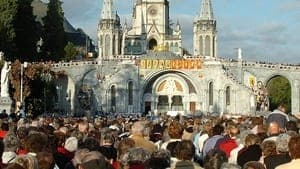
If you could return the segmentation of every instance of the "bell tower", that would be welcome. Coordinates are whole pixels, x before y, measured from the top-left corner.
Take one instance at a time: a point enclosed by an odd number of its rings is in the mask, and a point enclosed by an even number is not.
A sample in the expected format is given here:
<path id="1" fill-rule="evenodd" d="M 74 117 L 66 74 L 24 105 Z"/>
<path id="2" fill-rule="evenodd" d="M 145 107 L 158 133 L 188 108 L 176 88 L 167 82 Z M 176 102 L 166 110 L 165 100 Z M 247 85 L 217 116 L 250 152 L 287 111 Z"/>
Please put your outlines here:
<path id="1" fill-rule="evenodd" d="M 201 4 L 200 15 L 195 18 L 194 23 L 194 31 L 193 29 L 194 35 L 194 55 L 198 55 L 204 57 L 208 57 L 215 58 L 217 55 L 217 36 L 216 21 L 214 17 L 213 12 L 212 4 L 211 0 L 202 0 Z"/>
<path id="2" fill-rule="evenodd" d="M 115 56 L 120 54 L 121 52 L 121 42 L 122 38 L 121 35 L 122 33 L 121 28 L 120 19 L 117 13 L 114 9 L 113 0 L 104 0 L 103 3 L 103 8 L 101 14 L 100 21 L 98 25 L 98 35 L 99 59 L 104 60 L 113 59 L 114 57 Z"/>

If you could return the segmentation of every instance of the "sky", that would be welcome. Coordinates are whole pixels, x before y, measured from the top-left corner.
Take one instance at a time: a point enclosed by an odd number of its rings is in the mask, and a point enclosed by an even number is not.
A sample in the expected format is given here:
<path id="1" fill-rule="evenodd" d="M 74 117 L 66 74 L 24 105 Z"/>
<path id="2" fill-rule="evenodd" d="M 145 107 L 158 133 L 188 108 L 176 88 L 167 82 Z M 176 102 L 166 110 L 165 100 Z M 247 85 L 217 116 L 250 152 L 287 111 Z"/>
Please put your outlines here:
<path id="1" fill-rule="evenodd" d="M 243 59 L 250 61 L 261 61 L 277 63 L 285 63 L 300 64 L 300 0 L 212 0 L 215 19 L 217 20 L 218 40 L 218 57 L 237 59 L 237 52 L 236 48 L 242 48 L 243 52 Z M 103 0 L 62 0 L 63 4 L 63 8 L 65 16 L 75 28 L 81 28 L 93 39 L 97 42 L 97 26 L 99 22 Z M 201 0 L 169 0 L 170 4 L 170 17 L 173 22 L 179 21 L 182 27 L 183 46 L 191 52 L 193 47 L 193 20 L 200 12 L 200 6 Z M 125 19 L 130 22 L 134 0 L 114 0 L 115 9 L 116 9 L 121 18 L 121 24 L 125 24 Z"/>

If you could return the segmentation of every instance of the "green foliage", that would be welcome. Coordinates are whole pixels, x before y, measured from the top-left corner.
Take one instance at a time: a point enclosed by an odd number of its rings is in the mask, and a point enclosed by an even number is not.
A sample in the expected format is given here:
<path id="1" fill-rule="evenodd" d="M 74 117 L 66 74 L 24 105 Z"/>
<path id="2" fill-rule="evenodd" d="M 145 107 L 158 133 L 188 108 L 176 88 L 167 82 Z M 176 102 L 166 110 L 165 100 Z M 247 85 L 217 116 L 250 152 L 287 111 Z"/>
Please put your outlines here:
<path id="1" fill-rule="evenodd" d="M 70 42 L 69 41 L 67 45 L 66 45 L 64 49 L 65 53 L 65 55 L 64 60 L 67 61 L 74 60 L 76 56 L 76 54 L 77 56 L 79 52 L 78 51 L 74 45 L 74 44 Z"/>
<path id="2" fill-rule="evenodd" d="M 8 58 L 10 61 L 9 57 L 15 55 L 15 51 L 14 53 L 15 48 L 15 44 L 14 39 L 15 41 L 16 34 L 14 26 L 14 21 L 17 11 L 17 1 L 19 0 L 0 0 L 0 48 L 5 54 Z"/>
<path id="3" fill-rule="evenodd" d="M 33 14 L 33 10 L 31 4 L 33 0 L 0 0 L 0 48 L 5 54 L 8 60 L 13 61 L 17 59 L 21 59 L 21 61 L 37 61 L 36 56 L 36 43 L 39 38 L 37 34 L 37 23 L 35 22 L 35 18 Z"/>
<path id="4" fill-rule="evenodd" d="M 39 114 L 43 112 L 45 107 L 48 110 L 52 110 L 54 107 L 54 98 L 56 94 L 56 91 L 54 83 L 57 73 L 51 72 L 51 66 L 41 63 L 36 64 L 30 64 L 24 69 L 23 76 L 23 98 L 26 103 L 25 107 L 26 111 L 34 116 Z M 20 101 L 20 94 L 21 88 L 20 84 L 21 61 L 17 60 L 11 64 L 11 71 L 9 76 L 12 88 L 12 95 L 15 102 Z M 46 76 L 51 78 L 45 78 Z"/>
<path id="5" fill-rule="evenodd" d="M 33 14 L 33 9 L 31 5 L 31 4 L 33 0 L 19 0 L 18 3 L 18 8 L 14 23 L 16 32 L 16 49 L 17 51 L 16 56 L 19 57 L 21 62 L 28 61 L 39 61 L 39 59 L 37 56 L 36 48 L 36 44 L 39 39 L 38 31 L 37 27 L 38 23 L 35 21 L 35 17 Z"/>
<path id="6" fill-rule="evenodd" d="M 43 39 L 44 41 L 43 48 L 43 52 L 45 56 L 45 60 L 59 61 L 64 55 L 65 38 L 65 34 L 63 25 L 64 19 L 64 14 L 62 8 L 62 2 L 58 0 L 50 0 L 48 5 L 48 9 L 47 14 L 43 19 L 44 27 Z"/>
<path id="7" fill-rule="evenodd" d="M 277 76 L 273 78 L 268 82 L 267 87 L 269 92 L 270 104 L 270 108 L 271 110 L 276 109 L 279 104 L 282 103 L 286 103 L 288 106 L 288 112 L 290 112 L 291 108 L 291 86 L 288 80 L 285 78 L 281 76 Z"/>

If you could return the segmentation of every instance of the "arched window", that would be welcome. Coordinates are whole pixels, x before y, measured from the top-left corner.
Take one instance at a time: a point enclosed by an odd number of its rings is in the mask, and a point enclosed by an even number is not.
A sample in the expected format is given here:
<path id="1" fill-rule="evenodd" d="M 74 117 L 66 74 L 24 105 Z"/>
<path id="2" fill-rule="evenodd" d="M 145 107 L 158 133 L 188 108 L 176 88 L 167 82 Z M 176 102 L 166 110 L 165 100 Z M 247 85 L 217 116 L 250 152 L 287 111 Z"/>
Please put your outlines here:
<path id="1" fill-rule="evenodd" d="M 201 35 L 199 38 L 199 53 L 202 57 L 203 55 L 203 48 L 204 50 L 203 43 L 203 38 Z"/>
<path id="2" fill-rule="evenodd" d="M 111 39 L 109 35 L 106 35 L 105 38 L 105 44 L 104 51 L 105 49 L 104 53 L 105 57 L 104 55 L 105 59 L 108 59 L 108 57 L 110 53 L 109 52 L 111 48 L 110 44 L 111 46 Z"/>
<path id="3" fill-rule="evenodd" d="M 115 40 L 115 36 L 114 34 L 112 41 L 113 45 L 112 46 L 112 55 L 115 55 L 117 53 L 115 51 L 116 47 Z"/>
<path id="4" fill-rule="evenodd" d="M 210 43 L 211 39 L 209 36 L 206 36 L 205 41 L 205 56 L 211 56 L 211 55 L 210 51 L 211 47 Z"/>
<path id="5" fill-rule="evenodd" d="M 209 104 L 210 106 L 213 105 L 213 99 L 214 101 L 213 96 L 214 94 L 213 89 L 214 91 L 213 86 L 213 82 L 210 82 L 209 85 Z"/>
<path id="6" fill-rule="evenodd" d="M 133 105 L 133 83 L 131 80 L 128 84 L 128 105 Z"/>
<path id="7" fill-rule="evenodd" d="M 227 88 L 226 86 L 226 105 L 230 105 L 231 99 L 231 95 L 230 97 L 231 91 L 231 89 L 229 85 Z"/>
<path id="8" fill-rule="evenodd" d="M 112 87 L 111 85 L 111 92 L 110 90 L 111 94 L 110 92 L 111 98 L 111 112 L 115 112 L 116 110 L 116 88 L 114 84 Z"/>
<path id="9" fill-rule="evenodd" d="M 99 46 L 101 47 L 103 44 L 102 35 L 100 35 L 99 38 Z"/>

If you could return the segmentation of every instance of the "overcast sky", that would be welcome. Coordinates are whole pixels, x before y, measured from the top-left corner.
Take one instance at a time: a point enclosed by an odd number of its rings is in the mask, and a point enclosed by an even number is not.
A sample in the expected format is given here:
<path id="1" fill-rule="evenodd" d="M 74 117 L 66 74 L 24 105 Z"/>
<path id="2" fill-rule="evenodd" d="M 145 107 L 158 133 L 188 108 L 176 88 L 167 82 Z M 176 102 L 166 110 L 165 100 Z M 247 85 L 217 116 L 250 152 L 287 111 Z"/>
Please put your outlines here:
<path id="1" fill-rule="evenodd" d="M 243 60 L 279 62 L 288 63 L 300 63 L 300 0 L 213 0 L 213 5 L 215 18 L 217 19 L 218 41 L 218 56 L 225 58 L 236 58 L 236 52 L 235 48 L 243 48 Z M 96 33 L 102 7 L 103 0 L 62 0 L 64 12 L 66 17 L 75 28 L 81 27 L 92 39 L 97 40 Z M 193 34 L 192 23 L 195 16 L 199 14 L 201 0 L 169 0 L 170 4 L 170 17 L 175 23 L 178 19 L 182 26 L 183 32 L 183 46 L 192 52 L 192 44 Z M 121 18 L 121 23 L 124 24 L 126 17 L 128 22 L 131 20 L 131 14 L 134 0 L 114 0 L 115 8 L 118 12 Z"/>

